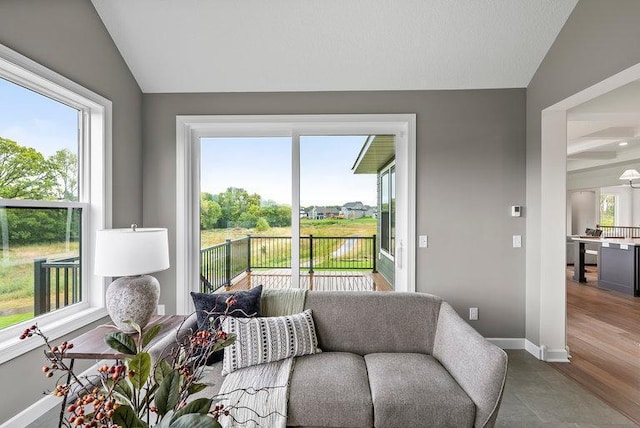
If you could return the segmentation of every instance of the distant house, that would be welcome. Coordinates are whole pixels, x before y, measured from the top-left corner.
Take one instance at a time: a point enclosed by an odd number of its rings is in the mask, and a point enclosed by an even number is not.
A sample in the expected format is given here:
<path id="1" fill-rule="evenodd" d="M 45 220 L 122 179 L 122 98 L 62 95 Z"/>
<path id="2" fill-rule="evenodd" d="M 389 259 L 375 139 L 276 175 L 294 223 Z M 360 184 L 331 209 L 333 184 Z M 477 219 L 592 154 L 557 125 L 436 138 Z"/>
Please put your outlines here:
<path id="1" fill-rule="evenodd" d="M 366 205 L 365 204 L 365 208 L 364 217 L 367 217 L 376 218 L 377 214 L 377 208 Z"/>
<path id="2" fill-rule="evenodd" d="M 300 218 L 308 218 L 308 214 L 306 210 L 301 208 L 300 211 Z"/>
<path id="3" fill-rule="evenodd" d="M 340 211 L 340 215 L 347 219 L 357 219 L 365 216 L 366 211 L 366 206 L 362 202 L 358 201 L 356 202 L 350 202 L 343 205 Z"/>
<path id="4" fill-rule="evenodd" d="M 337 208 L 333 207 L 318 207 L 314 206 L 308 214 L 308 218 L 315 219 L 334 218 L 338 216 L 340 212 Z"/>

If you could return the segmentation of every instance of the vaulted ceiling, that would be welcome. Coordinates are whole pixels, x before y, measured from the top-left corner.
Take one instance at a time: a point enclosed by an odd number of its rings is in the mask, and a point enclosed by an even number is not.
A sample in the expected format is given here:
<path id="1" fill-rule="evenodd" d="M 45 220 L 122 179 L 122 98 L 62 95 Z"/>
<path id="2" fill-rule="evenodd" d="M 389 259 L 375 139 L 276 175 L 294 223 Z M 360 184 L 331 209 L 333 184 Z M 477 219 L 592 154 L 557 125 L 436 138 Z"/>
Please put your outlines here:
<path id="1" fill-rule="evenodd" d="M 526 87 L 578 0 L 218 0 L 91 0 L 133 74 L 144 92 L 232 92 L 446 89 L 515 88 Z"/>

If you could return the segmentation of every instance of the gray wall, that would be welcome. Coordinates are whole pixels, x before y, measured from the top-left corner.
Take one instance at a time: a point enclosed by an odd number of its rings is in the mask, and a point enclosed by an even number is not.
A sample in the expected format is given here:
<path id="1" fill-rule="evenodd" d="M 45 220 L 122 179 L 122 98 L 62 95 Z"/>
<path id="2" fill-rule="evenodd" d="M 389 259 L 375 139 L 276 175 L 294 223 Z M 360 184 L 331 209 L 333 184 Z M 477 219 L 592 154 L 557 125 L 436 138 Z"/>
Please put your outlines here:
<path id="1" fill-rule="evenodd" d="M 223 94 L 144 94 L 143 99 L 144 225 L 170 228 L 171 261 L 175 261 L 176 138 L 175 115 L 226 114 L 417 113 L 417 232 L 429 235 L 430 249 L 417 249 L 417 290 L 445 296 L 467 319 L 468 306 L 480 307 L 480 320 L 472 323 L 484 335 L 494 337 L 524 337 L 524 249 L 513 249 L 511 235 L 524 233 L 524 218 L 510 218 L 510 205 L 524 205 L 525 191 L 525 89 L 504 90 L 377 92 Z M 173 268 L 158 275 L 162 289 L 161 301 L 170 313 L 175 310 L 175 272 Z M 229 159 L 238 163 L 242 159 Z"/>
<path id="2" fill-rule="evenodd" d="M 638 22 L 640 15 L 640 0 L 580 0 L 535 74 L 527 90 L 526 102 L 527 108 L 526 166 L 527 170 L 527 233 L 530 245 L 527 254 L 527 328 L 526 337 L 534 343 L 539 344 L 540 302 L 540 281 L 537 272 L 540 268 L 539 247 L 538 237 L 541 231 L 540 216 L 540 190 L 541 110 L 616 73 L 640 62 L 640 26 Z"/>
<path id="3" fill-rule="evenodd" d="M 123 226 L 142 221 L 141 125 L 141 92 L 90 2 L 86 0 L 1 0 L 0 5 L 0 43 L 57 72 L 113 101 L 113 214 L 114 226 Z M 51 387 L 52 382 L 44 378 L 40 370 L 44 360 L 41 350 L 36 350 L 0 366 L 0 378 L 6 389 L 0 408 L 0 424 L 43 396 L 42 391 Z"/>

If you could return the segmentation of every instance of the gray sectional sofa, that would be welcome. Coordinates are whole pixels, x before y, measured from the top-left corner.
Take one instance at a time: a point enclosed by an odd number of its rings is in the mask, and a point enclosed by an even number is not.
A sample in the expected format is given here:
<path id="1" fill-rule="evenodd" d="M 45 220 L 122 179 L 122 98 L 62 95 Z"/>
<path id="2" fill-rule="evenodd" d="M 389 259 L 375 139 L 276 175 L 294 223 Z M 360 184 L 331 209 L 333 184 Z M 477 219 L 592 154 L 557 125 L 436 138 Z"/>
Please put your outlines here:
<path id="1" fill-rule="evenodd" d="M 307 293 L 305 308 L 312 309 L 321 353 L 297 358 L 291 378 L 287 425 L 298 427 L 490 427 L 494 425 L 500 405 L 507 368 L 507 356 L 503 351 L 486 340 L 456 314 L 450 305 L 434 295 L 413 293 L 333 292 L 311 291 Z M 214 367 L 207 376 L 217 385 L 221 384 L 220 371 Z"/>

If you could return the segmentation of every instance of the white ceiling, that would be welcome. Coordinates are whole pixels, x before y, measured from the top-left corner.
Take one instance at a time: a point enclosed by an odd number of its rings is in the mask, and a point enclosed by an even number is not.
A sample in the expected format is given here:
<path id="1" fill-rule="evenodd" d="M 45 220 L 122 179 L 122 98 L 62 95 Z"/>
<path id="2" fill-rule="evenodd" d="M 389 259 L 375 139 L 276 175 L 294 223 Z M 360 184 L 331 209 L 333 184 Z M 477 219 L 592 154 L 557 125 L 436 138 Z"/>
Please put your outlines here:
<path id="1" fill-rule="evenodd" d="M 574 108 L 568 112 L 567 131 L 567 141 L 568 171 L 575 171 L 607 165 L 626 163 L 640 159 L 640 82 L 636 81 L 601 96 Z M 623 147 L 620 143 L 627 143 Z"/>
<path id="2" fill-rule="evenodd" d="M 449 89 L 514 88 L 526 87 L 578 0 L 268 0 L 91 0 L 136 79 L 144 92 L 230 92 Z"/>

